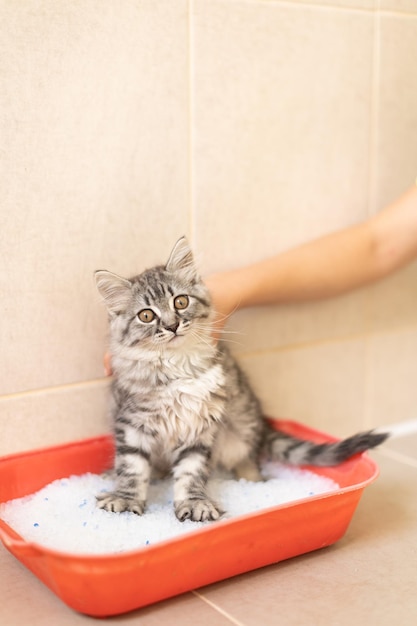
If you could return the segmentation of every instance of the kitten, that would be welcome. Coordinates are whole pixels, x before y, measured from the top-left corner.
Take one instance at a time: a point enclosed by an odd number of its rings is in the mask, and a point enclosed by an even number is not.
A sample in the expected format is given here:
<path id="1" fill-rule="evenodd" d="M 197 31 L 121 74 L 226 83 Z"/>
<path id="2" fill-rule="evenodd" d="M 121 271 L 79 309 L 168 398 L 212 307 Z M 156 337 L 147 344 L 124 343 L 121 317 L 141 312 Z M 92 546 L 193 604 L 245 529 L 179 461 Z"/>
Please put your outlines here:
<path id="1" fill-rule="evenodd" d="M 340 442 L 320 445 L 297 439 L 272 429 L 264 419 L 261 407 L 245 376 L 223 343 L 212 340 L 213 316 L 209 293 L 199 276 L 187 241 L 183 237 L 176 244 L 165 266 L 156 266 L 129 280 L 103 270 L 95 272 L 97 287 L 108 309 L 110 328 L 110 348 L 114 377 L 112 385 L 112 412 L 116 450 L 115 460 L 116 486 L 115 492 L 97 495 L 98 506 L 108 511 L 131 511 L 140 515 L 144 512 L 152 468 L 163 472 L 172 471 L 174 482 L 174 505 L 177 518 L 197 521 L 218 519 L 224 513 L 206 494 L 206 484 L 213 468 L 218 465 L 233 471 L 236 477 L 254 481 L 261 480 L 259 461 L 262 452 L 274 459 L 297 465 L 335 465 L 355 454 L 382 443 L 388 435 L 369 432 L 361 433 Z"/>

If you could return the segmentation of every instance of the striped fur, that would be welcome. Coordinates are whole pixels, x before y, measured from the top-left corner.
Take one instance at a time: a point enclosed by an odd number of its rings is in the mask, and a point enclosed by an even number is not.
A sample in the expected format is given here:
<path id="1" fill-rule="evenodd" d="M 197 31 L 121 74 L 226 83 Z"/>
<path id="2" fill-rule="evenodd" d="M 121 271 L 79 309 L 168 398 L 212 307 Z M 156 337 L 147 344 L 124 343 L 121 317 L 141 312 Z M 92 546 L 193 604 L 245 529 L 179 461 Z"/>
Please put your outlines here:
<path id="1" fill-rule="evenodd" d="M 260 404 L 243 373 L 223 343 L 216 344 L 212 338 L 212 310 L 208 291 L 199 277 L 187 241 L 183 238 L 177 242 L 166 265 L 154 267 L 131 279 L 125 279 L 104 270 L 96 272 L 96 283 L 108 309 L 110 328 L 110 348 L 114 375 L 112 386 L 112 411 L 116 448 L 115 469 L 118 484 L 114 492 L 97 496 L 98 505 L 109 511 L 119 512 L 127 510 L 141 515 L 145 509 L 151 470 L 164 473 L 171 471 L 174 478 L 174 507 L 178 519 L 216 520 L 223 512 L 206 494 L 206 485 L 212 469 L 218 465 L 235 472 L 237 477 L 252 480 L 261 480 L 258 464 L 262 452 L 290 464 L 335 465 L 357 453 L 376 446 L 387 437 L 383 434 L 363 433 L 338 443 L 319 445 L 298 440 L 271 429 L 263 418 Z"/>

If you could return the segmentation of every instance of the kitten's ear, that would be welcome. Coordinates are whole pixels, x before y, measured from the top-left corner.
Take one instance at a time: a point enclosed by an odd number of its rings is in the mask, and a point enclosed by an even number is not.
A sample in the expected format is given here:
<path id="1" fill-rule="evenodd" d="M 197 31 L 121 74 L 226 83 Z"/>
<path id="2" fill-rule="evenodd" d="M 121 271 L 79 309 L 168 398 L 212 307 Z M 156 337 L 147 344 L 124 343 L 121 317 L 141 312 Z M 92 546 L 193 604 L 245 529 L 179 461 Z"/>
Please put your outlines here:
<path id="1" fill-rule="evenodd" d="M 131 293 L 132 283 L 128 280 L 110 272 L 105 270 L 99 270 L 94 273 L 97 288 L 104 300 L 109 313 L 117 314 L 125 310 L 131 297 Z"/>
<path id="2" fill-rule="evenodd" d="M 173 273 L 178 272 L 182 273 L 190 280 L 195 280 L 198 276 L 192 252 L 186 238 L 184 236 L 178 240 L 173 249 L 165 268 L 168 271 Z"/>

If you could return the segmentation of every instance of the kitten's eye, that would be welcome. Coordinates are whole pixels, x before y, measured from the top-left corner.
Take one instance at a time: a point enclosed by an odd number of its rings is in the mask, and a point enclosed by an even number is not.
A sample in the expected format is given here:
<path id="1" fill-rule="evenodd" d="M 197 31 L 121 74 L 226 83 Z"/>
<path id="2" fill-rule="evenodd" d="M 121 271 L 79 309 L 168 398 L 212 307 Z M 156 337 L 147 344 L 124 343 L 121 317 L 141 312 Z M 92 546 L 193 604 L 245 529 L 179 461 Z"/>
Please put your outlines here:
<path id="1" fill-rule="evenodd" d="M 182 310 L 187 308 L 189 304 L 189 300 L 188 296 L 184 295 L 178 295 L 174 300 L 174 305 L 175 309 L 180 310 Z"/>
<path id="2" fill-rule="evenodd" d="M 141 310 L 138 314 L 138 317 L 141 321 L 145 323 L 149 323 L 153 321 L 155 318 L 155 314 L 152 310 L 148 309 L 143 309 L 145 310 Z"/>

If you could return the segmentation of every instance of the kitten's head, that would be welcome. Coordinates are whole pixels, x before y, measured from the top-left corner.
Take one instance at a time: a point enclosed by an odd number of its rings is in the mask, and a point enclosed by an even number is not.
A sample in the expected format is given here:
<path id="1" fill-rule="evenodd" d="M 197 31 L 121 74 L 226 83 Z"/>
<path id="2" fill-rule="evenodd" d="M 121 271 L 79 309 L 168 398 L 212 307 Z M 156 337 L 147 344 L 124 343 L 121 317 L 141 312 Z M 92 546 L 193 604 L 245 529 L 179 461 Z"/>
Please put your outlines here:
<path id="1" fill-rule="evenodd" d="M 203 340 L 209 334 L 211 309 L 209 293 L 198 274 L 189 245 L 183 236 L 175 245 L 165 266 L 156 266 L 131 279 L 126 279 L 105 270 L 99 270 L 95 272 L 97 287 L 106 304 L 109 315 L 112 340 L 126 347 L 142 346 L 148 348 L 175 348 L 185 342 L 187 338 L 195 340 L 200 336 Z"/>

